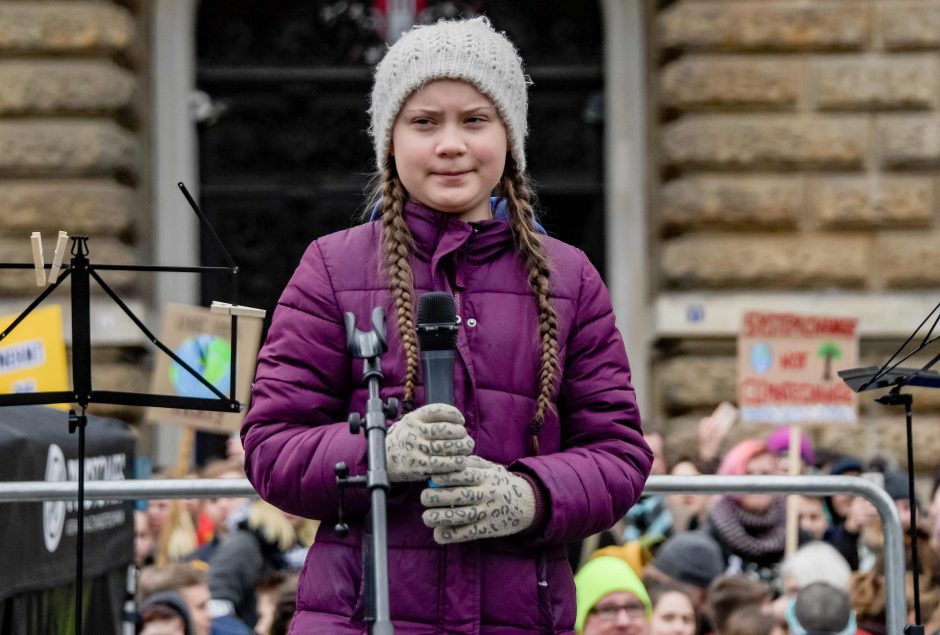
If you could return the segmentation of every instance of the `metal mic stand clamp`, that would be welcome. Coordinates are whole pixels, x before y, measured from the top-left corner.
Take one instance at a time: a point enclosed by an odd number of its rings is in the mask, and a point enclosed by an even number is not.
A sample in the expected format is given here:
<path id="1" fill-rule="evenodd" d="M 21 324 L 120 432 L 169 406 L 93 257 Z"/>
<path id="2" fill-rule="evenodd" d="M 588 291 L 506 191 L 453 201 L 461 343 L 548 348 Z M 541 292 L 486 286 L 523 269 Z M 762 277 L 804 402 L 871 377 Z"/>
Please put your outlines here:
<path id="1" fill-rule="evenodd" d="M 380 398 L 379 389 L 383 376 L 380 366 L 380 356 L 387 351 L 385 312 L 380 306 L 372 311 L 372 330 L 368 332 L 358 331 L 354 314 L 348 312 L 344 313 L 347 349 L 353 358 L 364 359 L 363 378 L 368 387 L 365 422 L 359 412 L 350 413 L 348 420 L 351 434 L 357 435 L 364 430 L 367 440 L 367 472 L 365 476 L 349 476 L 349 468 L 345 462 L 336 463 L 335 469 L 337 486 L 339 490 L 338 521 L 334 529 L 339 536 L 348 536 L 349 528 L 344 519 L 344 491 L 350 487 L 366 487 L 370 494 L 371 506 L 366 525 L 366 534 L 363 538 L 363 561 L 365 581 L 365 620 L 370 623 L 369 633 L 375 635 L 389 635 L 394 632 L 390 617 L 387 536 L 387 494 L 390 488 L 385 447 L 387 428 L 386 420 L 398 415 L 398 401 L 391 397 L 386 403 Z"/>

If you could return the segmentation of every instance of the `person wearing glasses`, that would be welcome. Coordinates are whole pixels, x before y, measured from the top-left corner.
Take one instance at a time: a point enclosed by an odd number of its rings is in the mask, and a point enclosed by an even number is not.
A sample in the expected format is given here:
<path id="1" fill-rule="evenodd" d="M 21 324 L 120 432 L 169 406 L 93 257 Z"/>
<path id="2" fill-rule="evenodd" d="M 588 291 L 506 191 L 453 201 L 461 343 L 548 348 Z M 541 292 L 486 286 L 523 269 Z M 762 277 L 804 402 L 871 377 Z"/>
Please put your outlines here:
<path id="1" fill-rule="evenodd" d="M 575 628 L 577 635 L 648 635 L 652 613 L 652 605 L 646 589 L 634 570 L 622 559 L 612 556 L 599 556 L 588 561 L 575 576 L 577 603 L 577 614 Z"/>

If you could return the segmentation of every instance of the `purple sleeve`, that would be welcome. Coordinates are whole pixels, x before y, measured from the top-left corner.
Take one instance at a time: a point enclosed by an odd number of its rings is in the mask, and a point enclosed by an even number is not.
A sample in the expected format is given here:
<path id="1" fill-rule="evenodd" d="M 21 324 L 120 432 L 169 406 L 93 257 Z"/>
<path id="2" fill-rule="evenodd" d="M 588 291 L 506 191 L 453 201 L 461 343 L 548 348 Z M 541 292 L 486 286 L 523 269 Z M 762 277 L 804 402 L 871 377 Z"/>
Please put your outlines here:
<path id="1" fill-rule="evenodd" d="M 290 513 L 312 518 L 327 519 L 336 517 L 337 505 L 334 465 L 341 460 L 348 464 L 352 475 L 365 473 L 366 440 L 363 435 L 351 435 L 346 420 L 350 390 L 350 359 L 345 349 L 345 329 L 319 245 L 315 241 L 308 249 L 278 302 L 264 347 L 259 355 L 250 408 L 241 430 L 245 453 L 247 476 L 262 498 Z M 350 513 L 364 512 L 368 506 L 368 496 L 348 489 L 347 506 Z"/>
<path id="2" fill-rule="evenodd" d="M 639 414 L 630 378 L 630 370 L 622 339 L 617 328 L 608 292 L 596 270 L 582 253 L 582 271 L 577 313 L 567 343 L 558 407 L 562 426 L 562 451 L 552 454 L 523 458 L 510 468 L 536 479 L 546 497 L 547 519 L 535 541 L 540 543 L 557 543 L 578 540 L 609 528 L 622 517 L 641 495 L 652 461 L 652 454 L 642 435 Z"/>

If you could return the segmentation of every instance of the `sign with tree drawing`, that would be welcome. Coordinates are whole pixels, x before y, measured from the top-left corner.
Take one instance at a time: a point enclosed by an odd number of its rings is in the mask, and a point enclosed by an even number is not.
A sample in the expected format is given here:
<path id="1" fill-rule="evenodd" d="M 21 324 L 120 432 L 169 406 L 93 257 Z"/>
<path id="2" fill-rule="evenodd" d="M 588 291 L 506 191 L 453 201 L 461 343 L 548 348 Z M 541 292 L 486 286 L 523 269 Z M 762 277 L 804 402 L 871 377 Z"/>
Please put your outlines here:
<path id="1" fill-rule="evenodd" d="M 744 315 L 738 341 L 738 401 L 741 422 L 783 424 L 857 423 L 858 414 L 858 397 L 837 375 L 838 370 L 857 366 L 858 349 L 857 318 L 803 315 L 787 313 L 766 313 L 753 311 Z"/>

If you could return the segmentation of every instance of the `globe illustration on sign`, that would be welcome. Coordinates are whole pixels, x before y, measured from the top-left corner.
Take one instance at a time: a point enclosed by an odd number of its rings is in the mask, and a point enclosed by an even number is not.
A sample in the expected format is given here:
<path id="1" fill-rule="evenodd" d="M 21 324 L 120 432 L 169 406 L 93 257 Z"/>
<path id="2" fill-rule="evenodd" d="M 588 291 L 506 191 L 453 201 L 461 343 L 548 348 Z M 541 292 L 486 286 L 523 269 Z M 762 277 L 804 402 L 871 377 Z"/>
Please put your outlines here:
<path id="1" fill-rule="evenodd" d="M 749 358 L 750 364 L 753 370 L 758 373 L 765 373 L 773 366 L 773 351 L 770 345 L 765 342 L 757 342 L 749 349 Z"/>
<path id="2" fill-rule="evenodd" d="M 208 334 L 200 334 L 184 340 L 174 352 L 182 360 L 224 394 L 228 394 L 230 383 L 231 348 L 227 340 Z M 177 394 L 188 397 L 213 398 L 218 397 L 201 382 L 184 368 L 174 361 L 169 370 L 170 379 Z"/>

